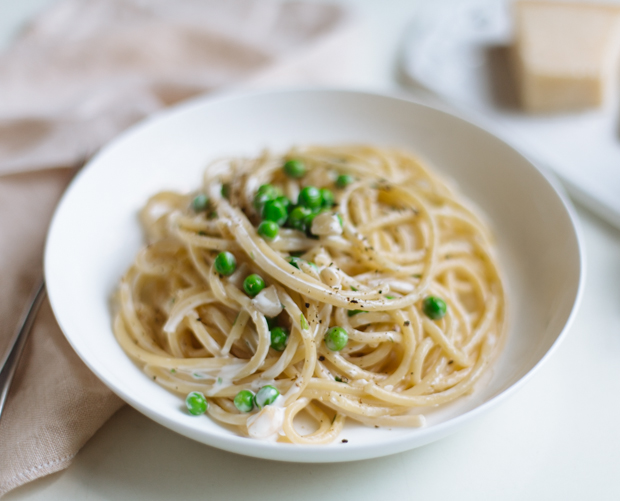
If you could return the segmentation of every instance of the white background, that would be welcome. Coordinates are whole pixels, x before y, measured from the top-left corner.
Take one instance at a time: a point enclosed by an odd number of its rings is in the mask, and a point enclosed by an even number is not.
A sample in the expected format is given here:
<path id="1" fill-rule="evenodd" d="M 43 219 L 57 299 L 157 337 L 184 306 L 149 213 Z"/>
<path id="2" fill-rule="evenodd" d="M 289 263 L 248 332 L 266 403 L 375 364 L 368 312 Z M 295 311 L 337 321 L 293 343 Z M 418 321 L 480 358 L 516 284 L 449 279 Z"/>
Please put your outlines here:
<path id="1" fill-rule="evenodd" d="M 584 209 L 578 206 L 587 257 L 587 275 L 584 298 L 574 324 L 560 348 L 523 389 L 506 402 L 455 435 L 419 449 L 385 458 L 351 463 L 319 465 L 278 463 L 232 455 L 194 442 L 164 428 L 125 406 L 84 447 L 69 469 L 17 489 L 3 498 L 9 501 L 24 500 L 183 499 L 354 500 L 374 499 L 545 500 L 620 499 L 620 231 L 598 220 Z M 415 14 L 415 0 L 339 0 L 356 7 L 362 17 L 364 63 L 351 85 L 377 90 L 392 90 L 398 87 L 398 49 L 407 26 Z M 0 0 L 0 45 L 5 46 L 27 19 L 52 0 Z"/>

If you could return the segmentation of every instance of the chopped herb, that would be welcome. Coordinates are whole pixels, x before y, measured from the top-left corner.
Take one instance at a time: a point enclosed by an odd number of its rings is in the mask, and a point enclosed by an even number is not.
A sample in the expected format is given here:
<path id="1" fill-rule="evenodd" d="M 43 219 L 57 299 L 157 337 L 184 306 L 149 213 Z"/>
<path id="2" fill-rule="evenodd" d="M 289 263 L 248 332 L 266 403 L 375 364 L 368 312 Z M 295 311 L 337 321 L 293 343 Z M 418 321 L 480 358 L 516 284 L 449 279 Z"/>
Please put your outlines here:
<path id="1" fill-rule="evenodd" d="M 221 385 L 223 381 L 221 377 L 218 377 L 217 380 L 217 384 L 220 385 Z"/>
<path id="2" fill-rule="evenodd" d="M 300 319 L 300 323 L 303 330 L 307 330 L 309 327 L 309 326 L 305 317 L 302 312 Z"/>
<path id="3" fill-rule="evenodd" d="M 348 379 L 346 378 L 342 378 L 338 376 L 335 376 L 335 381 L 340 382 L 347 384 L 348 384 Z"/>
<path id="4" fill-rule="evenodd" d="M 331 423 L 332 425 L 336 419 L 338 415 L 337 412 L 333 417 Z"/>
<path id="5" fill-rule="evenodd" d="M 255 256 L 253 252 L 250 252 L 250 256 L 252 260 L 255 260 Z"/>
<path id="6" fill-rule="evenodd" d="M 356 287 L 352 286 L 351 285 L 351 290 L 354 291 L 356 291 L 357 293 L 358 289 Z"/>
<path id="7" fill-rule="evenodd" d="M 418 279 L 422 277 L 422 275 L 420 274 L 415 274 L 411 276 L 414 278 L 418 278 Z"/>
<path id="8" fill-rule="evenodd" d="M 395 296 L 390 295 L 386 295 L 385 297 L 390 300 L 395 299 Z"/>
<path id="9" fill-rule="evenodd" d="M 199 230 L 198 235 L 202 236 L 206 236 L 207 235 L 206 232 L 202 231 L 200 231 Z"/>
<path id="10" fill-rule="evenodd" d="M 176 373 L 176 369 L 172 368 L 171 370 L 170 368 L 170 373 L 172 373 L 172 374 Z"/>
<path id="11" fill-rule="evenodd" d="M 217 211 L 211 211 L 208 215 L 208 219 L 213 220 L 211 219 L 215 219 L 219 216 L 218 215 Z"/>

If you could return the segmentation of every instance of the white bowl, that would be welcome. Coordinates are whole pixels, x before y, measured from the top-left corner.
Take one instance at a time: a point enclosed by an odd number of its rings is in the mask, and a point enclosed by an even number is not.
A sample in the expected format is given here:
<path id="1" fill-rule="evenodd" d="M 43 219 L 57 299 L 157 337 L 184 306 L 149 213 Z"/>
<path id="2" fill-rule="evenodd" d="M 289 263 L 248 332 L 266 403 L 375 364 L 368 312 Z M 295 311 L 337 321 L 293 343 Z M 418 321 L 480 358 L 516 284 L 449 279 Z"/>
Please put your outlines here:
<path id="1" fill-rule="evenodd" d="M 342 90 L 291 90 L 195 100 L 161 114 L 130 129 L 101 151 L 83 170 L 64 195 L 53 219 L 45 253 L 45 272 L 50 301 L 63 332 L 80 357 L 103 382 L 129 404 L 161 424 L 197 441 L 239 454 L 270 459 L 301 462 L 331 462 L 364 459 L 404 451 L 444 437 L 505 398 L 525 382 L 556 347 L 573 316 L 582 288 L 583 258 L 572 209 L 555 184 L 513 148 L 477 126 L 443 112 L 410 101 L 374 94 Z M 506 345 L 484 382 L 479 383 L 474 394 L 428 413 L 428 427 L 416 429 L 375 429 L 349 423 L 342 435 L 349 443 L 309 446 L 262 442 L 241 437 L 204 416 L 196 418 L 181 411 L 181 400 L 153 382 L 131 361 L 116 342 L 111 329 L 110 298 L 122 274 L 128 268 L 143 240 L 136 213 L 149 196 L 161 189 L 190 190 L 199 185 L 204 165 L 222 154 L 255 155 L 264 147 L 282 151 L 295 144 L 319 143 L 333 144 L 350 142 L 403 147 L 424 158 L 435 170 L 456 180 L 462 192 L 482 209 L 491 222 L 499 246 L 501 265 L 507 277 L 510 323 Z"/>

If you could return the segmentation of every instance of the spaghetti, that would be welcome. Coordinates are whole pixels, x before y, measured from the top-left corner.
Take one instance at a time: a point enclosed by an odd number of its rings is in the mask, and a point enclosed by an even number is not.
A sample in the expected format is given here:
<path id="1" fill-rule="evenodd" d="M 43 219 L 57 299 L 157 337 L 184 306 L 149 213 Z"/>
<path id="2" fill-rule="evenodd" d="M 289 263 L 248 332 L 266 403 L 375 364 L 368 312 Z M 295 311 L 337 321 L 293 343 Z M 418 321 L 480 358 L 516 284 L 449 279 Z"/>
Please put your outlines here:
<path id="1" fill-rule="evenodd" d="M 366 146 L 315 147 L 295 148 L 281 156 L 265 152 L 255 159 L 219 159 L 206 169 L 202 191 L 189 196 L 165 191 L 152 196 L 140 214 L 149 241 L 121 281 L 114 330 L 120 345 L 156 382 L 172 391 L 188 397 L 188 410 L 207 413 L 215 420 L 236 427 L 242 435 L 303 444 L 329 443 L 337 438 L 347 418 L 372 426 L 424 426 L 424 409 L 449 402 L 471 391 L 497 350 L 505 328 L 504 291 L 488 228 L 463 199 L 409 153 Z M 302 435 L 293 423 L 300 411 L 317 424 L 313 432 Z"/>

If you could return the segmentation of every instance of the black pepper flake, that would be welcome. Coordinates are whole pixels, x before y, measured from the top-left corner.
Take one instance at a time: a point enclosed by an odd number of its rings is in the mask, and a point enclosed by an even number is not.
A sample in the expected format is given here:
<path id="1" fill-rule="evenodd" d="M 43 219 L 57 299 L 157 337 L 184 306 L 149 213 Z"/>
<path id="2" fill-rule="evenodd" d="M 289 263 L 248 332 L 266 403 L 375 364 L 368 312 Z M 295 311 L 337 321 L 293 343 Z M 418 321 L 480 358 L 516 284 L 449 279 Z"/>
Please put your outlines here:
<path id="1" fill-rule="evenodd" d="M 447 363 L 450 365 L 454 363 L 454 362 L 455 361 L 451 360 Z"/>
<path id="2" fill-rule="evenodd" d="M 405 326 L 409 326 L 410 324 L 410 320 L 409 322 L 408 320 L 404 322 L 404 324 Z"/>
<path id="3" fill-rule="evenodd" d="M 319 320 L 319 323 L 322 324 L 322 320 Z"/>
<path id="4" fill-rule="evenodd" d="M 309 308 L 310 304 L 306 302 L 305 305 L 306 308 Z"/>
<path id="5" fill-rule="evenodd" d="M 348 443 L 348 440 L 346 439 L 342 439 L 342 443 Z"/>
<path id="6" fill-rule="evenodd" d="M 320 356 L 319 356 L 318 360 L 322 362 L 325 361 L 325 357 L 322 355 Z"/>
<path id="7" fill-rule="evenodd" d="M 382 294 L 382 290 L 379 290 L 379 294 Z"/>
<path id="8" fill-rule="evenodd" d="M 354 299 L 350 301 L 351 303 L 358 304 L 358 301 Z"/>
<path id="9" fill-rule="evenodd" d="M 377 425 L 373 426 L 376 428 L 379 428 L 379 426 Z"/>

